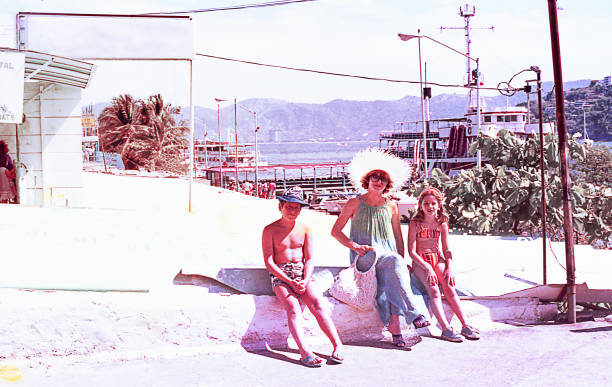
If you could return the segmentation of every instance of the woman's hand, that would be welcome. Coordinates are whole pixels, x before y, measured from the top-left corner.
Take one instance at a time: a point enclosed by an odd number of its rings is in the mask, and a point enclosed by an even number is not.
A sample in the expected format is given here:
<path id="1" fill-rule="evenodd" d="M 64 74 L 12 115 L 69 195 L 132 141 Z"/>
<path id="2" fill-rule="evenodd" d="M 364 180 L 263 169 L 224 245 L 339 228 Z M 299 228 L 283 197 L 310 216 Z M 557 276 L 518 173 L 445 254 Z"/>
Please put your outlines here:
<path id="1" fill-rule="evenodd" d="M 427 280 L 430 285 L 431 286 L 435 286 L 438 284 L 438 280 L 435 272 L 433 268 L 429 265 L 428 264 L 426 270 Z"/>
<path id="2" fill-rule="evenodd" d="M 355 244 L 355 245 L 352 249 L 360 256 L 362 256 L 369 252 L 370 251 L 375 249 L 371 246 L 367 245 L 363 245 Z"/>
<path id="3" fill-rule="evenodd" d="M 444 278 L 448 284 L 449 286 L 454 287 L 455 285 L 455 278 L 451 270 L 450 265 L 448 262 L 447 263 L 444 270 Z"/>

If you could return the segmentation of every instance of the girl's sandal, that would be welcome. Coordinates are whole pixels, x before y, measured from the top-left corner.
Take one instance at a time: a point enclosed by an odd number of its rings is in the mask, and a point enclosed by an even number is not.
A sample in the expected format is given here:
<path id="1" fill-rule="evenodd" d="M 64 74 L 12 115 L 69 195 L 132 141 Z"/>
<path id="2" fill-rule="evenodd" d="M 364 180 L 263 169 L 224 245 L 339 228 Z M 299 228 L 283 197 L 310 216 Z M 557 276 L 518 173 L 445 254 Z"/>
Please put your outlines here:
<path id="1" fill-rule="evenodd" d="M 334 351 L 329 358 L 330 363 L 341 364 L 344 362 L 344 359 L 340 353 L 340 351 Z"/>
<path id="2" fill-rule="evenodd" d="M 393 344 L 397 347 L 398 347 L 402 348 L 406 346 L 406 342 L 404 341 L 403 336 L 402 334 L 396 334 L 398 335 L 392 334 Z"/>
<path id="3" fill-rule="evenodd" d="M 415 328 L 420 329 L 418 328 L 423 328 L 431 325 L 431 324 L 423 315 L 419 315 L 413 320 L 413 324 Z"/>

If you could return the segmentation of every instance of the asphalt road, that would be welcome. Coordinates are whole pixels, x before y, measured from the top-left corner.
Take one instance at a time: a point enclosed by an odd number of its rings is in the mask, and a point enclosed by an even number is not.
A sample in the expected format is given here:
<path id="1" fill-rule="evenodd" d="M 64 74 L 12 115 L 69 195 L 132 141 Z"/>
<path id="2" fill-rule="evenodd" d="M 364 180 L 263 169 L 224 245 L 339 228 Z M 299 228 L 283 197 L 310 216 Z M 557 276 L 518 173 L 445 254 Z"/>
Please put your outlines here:
<path id="1" fill-rule="evenodd" d="M 389 342 L 372 342 L 347 345 L 344 353 L 346 360 L 342 365 L 325 364 L 319 369 L 309 369 L 300 365 L 297 351 L 290 349 L 278 349 L 253 353 L 241 351 L 160 360 L 146 359 L 107 364 L 86 361 L 81 363 L 40 366 L 21 370 L 21 380 L 14 382 L 0 381 L 0 385 L 9 384 L 20 386 L 109 386 L 114 387 L 131 386 L 294 386 L 425 386 L 429 385 L 466 386 L 612 386 L 612 324 L 601 320 L 567 325 L 545 325 L 518 327 L 482 333 L 482 340 L 451 344 L 432 337 L 423 337 L 421 341 L 404 350 L 395 349 Z M 332 348 L 321 345 L 314 350 L 322 356 L 328 356 Z"/>

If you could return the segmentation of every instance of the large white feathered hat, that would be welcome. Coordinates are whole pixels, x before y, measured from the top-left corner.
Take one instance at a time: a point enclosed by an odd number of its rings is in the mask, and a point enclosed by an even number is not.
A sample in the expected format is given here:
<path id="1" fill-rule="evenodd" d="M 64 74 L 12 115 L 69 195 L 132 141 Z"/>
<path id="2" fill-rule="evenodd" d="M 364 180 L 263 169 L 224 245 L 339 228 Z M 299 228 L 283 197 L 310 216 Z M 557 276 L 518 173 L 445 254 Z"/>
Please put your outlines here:
<path id="1" fill-rule="evenodd" d="M 358 152 L 353 158 L 348 166 L 348 172 L 352 185 L 360 192 L 367 191 L 362 187 L 361 180 L 365 175 L 374 170 L 382 170 L 388 173 L 393 183 L 393 188 L 388 192 L 393 192 L 398 191 L 409 178 L 413 170 L 413 165 L 379 148 L 368 148 Z"/>

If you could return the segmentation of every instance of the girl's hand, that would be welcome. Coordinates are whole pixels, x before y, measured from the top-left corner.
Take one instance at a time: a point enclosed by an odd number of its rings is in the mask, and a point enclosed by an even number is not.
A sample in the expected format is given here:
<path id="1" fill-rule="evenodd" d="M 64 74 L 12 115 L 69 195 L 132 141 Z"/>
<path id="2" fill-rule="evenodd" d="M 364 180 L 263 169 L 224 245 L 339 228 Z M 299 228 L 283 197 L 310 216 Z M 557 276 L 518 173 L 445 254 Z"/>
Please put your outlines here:
<path id="1" fill-rule="evenodd" d="M 359 256 L 363 256 L 364 255 L 368 252 L 374 249 L 372 246 L 364 245 L 356 245 L 353 249 Z"/>
<path id="2" fill-rule="evenodd" d="M 430 286 L 435 286 L 438 284 L 438 280 L 434 270 L 431 266 L 428 265 L 427 271 L 426 276 L 427 274 L 427 280 Z"/>
<path id="3" fill-rule="evenodd" d="M 447 263 L 444 270 L 444 279 L 447 281 L 448 285 L 452 287 L 455 286 L 455 278 L 450 268 L 450 265 Z"/>

